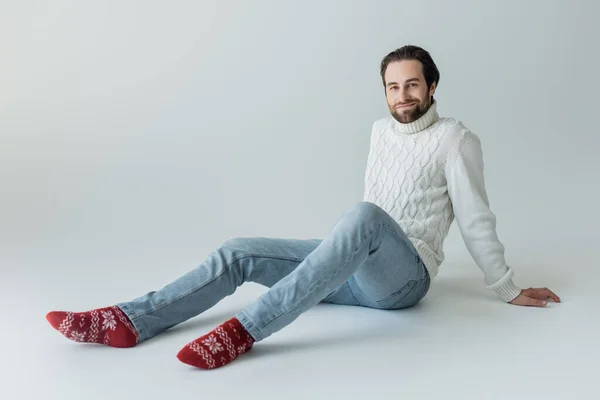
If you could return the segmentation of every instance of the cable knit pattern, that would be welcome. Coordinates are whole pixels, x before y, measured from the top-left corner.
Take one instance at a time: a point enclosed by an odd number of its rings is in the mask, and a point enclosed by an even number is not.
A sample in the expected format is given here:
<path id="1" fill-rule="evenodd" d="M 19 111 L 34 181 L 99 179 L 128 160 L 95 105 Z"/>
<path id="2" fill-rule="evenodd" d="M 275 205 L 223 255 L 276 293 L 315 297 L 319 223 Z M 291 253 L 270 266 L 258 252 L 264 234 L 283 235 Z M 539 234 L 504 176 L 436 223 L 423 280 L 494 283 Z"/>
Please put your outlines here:
<path id="1" fill-rule="evenodd" d="M 452 222 L 456 219 L 468 249 L 485 276 L 486 283 L 503 301 L 509 301 L 517 297 L 521 290 L 512 283 L 513 270 L 504 262 L 504 248 L 497 238 L 495 230 L 495 216 L 490 210 L 483 177 L 483 164 L 479 139 L 459 122 L 451 118 L 440 118 L 437 112 L 437 105 L 435 101 L 426 114 L 411 124 L 402 124 L 390 117 L 376 121 L 373 126 L 365 176 L 365 187 L 364 200 L 378 205 L 392 216 L 408 236 L 423 260 L 432 279 L 438 274 L 438 268 L 444 260 L 443 245 Z"/>

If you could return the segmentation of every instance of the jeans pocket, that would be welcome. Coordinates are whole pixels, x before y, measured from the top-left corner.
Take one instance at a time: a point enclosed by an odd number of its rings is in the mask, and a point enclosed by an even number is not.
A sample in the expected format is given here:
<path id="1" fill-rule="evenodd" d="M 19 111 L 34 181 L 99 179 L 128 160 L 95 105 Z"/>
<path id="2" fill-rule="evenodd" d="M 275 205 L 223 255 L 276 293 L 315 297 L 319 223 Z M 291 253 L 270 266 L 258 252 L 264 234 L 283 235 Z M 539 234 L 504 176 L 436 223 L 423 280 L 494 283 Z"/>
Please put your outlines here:
<path id="1" fill-rule="evenodd" d="M 408 281 L 401 289 L 384 299 L 377 302 L 380 307 L 384 309 L 398 309 L 411 307 L 417 304 L 426 294 L 429 288 L 429 278 L 423 278 L 425 279 L 413 280 Z"/>

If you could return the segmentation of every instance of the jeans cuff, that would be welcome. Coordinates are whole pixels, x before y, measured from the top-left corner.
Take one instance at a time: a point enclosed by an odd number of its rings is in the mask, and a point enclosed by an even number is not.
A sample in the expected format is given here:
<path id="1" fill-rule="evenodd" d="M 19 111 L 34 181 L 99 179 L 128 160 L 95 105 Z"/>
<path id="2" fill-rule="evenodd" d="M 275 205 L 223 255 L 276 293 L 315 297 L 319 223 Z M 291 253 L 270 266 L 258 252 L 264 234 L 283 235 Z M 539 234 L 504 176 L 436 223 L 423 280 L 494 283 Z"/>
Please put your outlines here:
<path id="1" fill-rule="evenodd" d="M 263 336 L 253 322 L 247 316 L 243 310 L 235 316 L 240 322 L 245 329 L 246 329 L 256 342 L 263 340 Z"/>
<path id="2" fill-rule="evenodd" d="M 131 308 L 128 304 L 124 303 L 119 303 L 115 305 L 121 309 L 126 316 L 127 316 L 139 335 L 139 342 L 140 342 L 146 339 L 146 332 L 145 328 L 141 322 L 137 320 L 137 316 L 135 312 Z"/>

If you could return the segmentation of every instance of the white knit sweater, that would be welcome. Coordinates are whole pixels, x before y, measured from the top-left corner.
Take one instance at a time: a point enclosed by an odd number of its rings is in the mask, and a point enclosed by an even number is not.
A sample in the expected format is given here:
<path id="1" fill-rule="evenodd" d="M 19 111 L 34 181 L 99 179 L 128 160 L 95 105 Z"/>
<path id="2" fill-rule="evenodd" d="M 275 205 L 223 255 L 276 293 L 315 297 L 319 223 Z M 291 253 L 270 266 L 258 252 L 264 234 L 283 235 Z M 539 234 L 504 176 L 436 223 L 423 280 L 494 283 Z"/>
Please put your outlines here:
<path id="1" fill-rule="evenodd" d="M 376 121 L 373 125 L 365 179 L 364 201 L 376 204 L 390 214 L 408 236 L 422 258 L 432 279 L 437 275 L 439 266 L 444 260 L 443 244 L 452 223 L 455 218 L 467 248 L 476 263 L 483 272 L 487 286 L 507 303 L 519 295 L 520 289 L 512 282 L 513 270 L 505 263 L 504 248 L 496 235 L 496 217 L 490 209 L 484 180 L 482 148 L 479 138 L 460 122 L 451 118 L 440 118 L 437 112 L 437 105 L 435 101 L 424 116 L 411 124 L 398 123 L 392 116 Z"/>

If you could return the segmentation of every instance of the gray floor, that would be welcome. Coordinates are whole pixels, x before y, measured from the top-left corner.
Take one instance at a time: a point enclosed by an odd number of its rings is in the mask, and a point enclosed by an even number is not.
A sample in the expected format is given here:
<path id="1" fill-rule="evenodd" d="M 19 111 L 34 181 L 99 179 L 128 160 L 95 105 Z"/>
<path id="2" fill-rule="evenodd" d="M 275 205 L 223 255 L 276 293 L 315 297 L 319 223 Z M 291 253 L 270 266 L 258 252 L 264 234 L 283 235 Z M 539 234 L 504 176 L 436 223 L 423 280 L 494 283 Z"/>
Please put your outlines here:
<path id="1" fill-rule="evenodd" d="M 512 253 L 512 262 L 519 271 L 517 284 L 551 287 L 562 297 L 563 304 L 551 304 L 545 309 L 510 306 L 498 301 L 483 288 L 482 276 L 471 260 L 446 262 L 425 300 L 413 309 L 393 312 L 331 305 L 319 305 L 227 367 L 211 371 L 197 370 L 179 362 L 175 356 L 181 347 L 231 316 L 266 289 L 249 283 L 204 314 L 132 349 L 115 349 L 97 345 L 81 345 L 66 340 L 50 327 L 44 317 L 46 311 L 65 309 L 80 311 L 111 304 L 157 288 L 190 268 L 187 264 L 165 271 L 166 257 L 134 263 L 142 257 L 135 254 L 84 262 L 76 258 L 52 264 L 35 259 L 4 260 L 4 274 L 10 278 L 2 293 L 4 318 L 9 328 L 2 328 L 3 380 L 3 399 L 204 399 L 211 398 L 280 399 L 568 399 L 599 398 L 600 392 L 595 381 L 600 350 L 597 339 L 600 322 L 593 299 L 600 276 L 591 248 L 581 247 L 547 257 L 543 248 Z"/>

